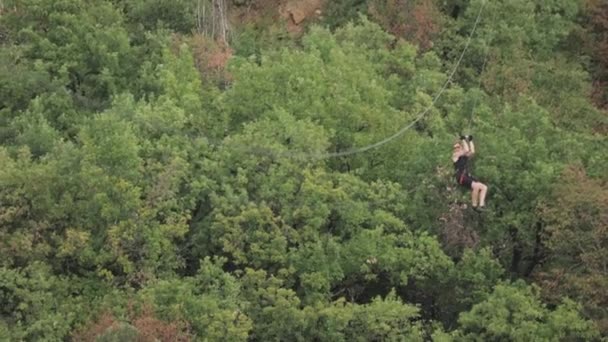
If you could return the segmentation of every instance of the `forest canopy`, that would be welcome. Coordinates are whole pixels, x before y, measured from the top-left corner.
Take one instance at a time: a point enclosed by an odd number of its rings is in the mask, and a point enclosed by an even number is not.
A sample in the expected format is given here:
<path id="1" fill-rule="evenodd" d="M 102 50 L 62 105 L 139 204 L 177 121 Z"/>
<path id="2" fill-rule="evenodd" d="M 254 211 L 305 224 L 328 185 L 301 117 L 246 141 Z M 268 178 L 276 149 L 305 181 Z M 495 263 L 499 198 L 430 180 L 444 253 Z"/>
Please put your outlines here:
<path id="1" fill-rule="evenodd" d="M 608 102 L 608 4 L 593 0 L 0 0 L 0 340 L 19 341 L 522 341 L 602 340 L 608 337 Z M 475 136 L 474 174 L 488 186 L 487 209 L 482 214 L 471 209 L 469 192 L 456 184 L 451 157 L 452 144 L 463 134 Z"/>

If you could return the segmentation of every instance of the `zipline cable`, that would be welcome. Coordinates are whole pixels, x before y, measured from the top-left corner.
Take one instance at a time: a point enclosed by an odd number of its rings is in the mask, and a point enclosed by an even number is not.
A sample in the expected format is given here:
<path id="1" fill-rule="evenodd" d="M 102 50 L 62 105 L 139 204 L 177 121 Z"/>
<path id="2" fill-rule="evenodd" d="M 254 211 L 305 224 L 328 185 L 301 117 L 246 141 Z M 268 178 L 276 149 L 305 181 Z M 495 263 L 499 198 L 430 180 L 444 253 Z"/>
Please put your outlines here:
<path id="1" fill-rule="evenodd" d="M 429 106 L 425 109 L 411 122 L 392 135 L 385 138 L 375 143 L 361 147 L 353 148 L 342 151 L 319 153 L 297 152 L 294 151 L 276 152 L 261 148 L 251 148 L 250 151 L 257 153 L 261 152 L 283 157 L 292 157 L 300 159 L 308 159 L 317 160 L 341 157 L 362 153 L 379 147 L 397 138 L 402 135 L 412 127 L 426 115 L 445 91 L 450 83 L 460 64 L 471 42 L 481 17 L 486 1 L 484 0 L 481 5 L 472 29 L 469 35 L 466 43 L 453 69 L 448 78 L 434 98 Z"/>
<path id="2" fill-rule="evenodd" d="M 489 54 L 490 49 L 491 48 L 487 47 L 484 58 L 481 70 L 479 76 L 479 80 L 478 89 L 482 90 L 481 89 L 482 81 L 482 77 L 485 70 L 485 67 L 487 62 L 487 58 Z M 471 113 L 469 118 L 467 132 L 470 134 L 471 129 L 474 115 L 476 106 L 477 106 L 478 99 L 479 98 L 475 97 L 473 102 L 473 106 L 471 108 Z"/>
<path id="3" fill-rule="evenodd" d="M 482 83 L 482 77 L 485 71 L 485 68 L 487 63 L 488 57 L 490 50 L 490 46 L 487 46 L 485 52 L 481 69 L 479 76 L 478 89 L 482 90 L 481 89 Z M 476 107 L 477 107 L 478 98 L 476 96 L 474 99 L 473 105 L 471 109 L 471 113 L 469 118 L 467 131 L 470 134 L 471 129 L 474 116 Z M 495 18 L 495 15 L 491 16 Z M 493 22 L 493 20 L 490 21 Z"/>

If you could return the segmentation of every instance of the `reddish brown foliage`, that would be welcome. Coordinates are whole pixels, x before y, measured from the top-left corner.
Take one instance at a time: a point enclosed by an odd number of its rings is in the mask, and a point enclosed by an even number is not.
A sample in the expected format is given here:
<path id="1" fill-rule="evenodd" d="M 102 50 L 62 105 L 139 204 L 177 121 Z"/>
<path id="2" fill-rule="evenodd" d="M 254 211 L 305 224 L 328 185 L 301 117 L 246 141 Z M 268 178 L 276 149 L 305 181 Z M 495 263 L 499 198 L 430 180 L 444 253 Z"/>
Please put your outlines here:
<path id="1" fill-rule="evenodd" d="M 588 25 L 595 37 L 595 45 L 597 53 L 596 56 L 602 67 L 604 72 L 608 71 L 608 2 L 604 1 L 599 1 L 590 1 L 588 9 L 589 22 Z"/>
<path id="2" fill-rule="evenodd" d="M 558 302 L 565 296 L 572 297 L 581 302 L 587 315 L 595 319 L 603 332 L 608 333 L 608 287 L 608 184 L 600 180 L 589 178 L 581 167 L 569 167 L 563 174 L 554 191 L 552 201 L 541 209 L 542 217 L 546 224 L 544 240 L 549 252 L 544 268 L 534 275 L 541 285 L 547 298 Z"/>
<path id="3" fill-rule="evenodd" d="M 213 80 L 221 82 L 227 82 L 231 79 L 230 75 L 226 70 L 226 68 L 228 61 L 232 56 L 233 51 L 230 47 L 220 42 L 216 42 L 208 38 L 201 34 L 195 34 L 190 41 L 194 55 L 196 66 L 200 73 L 203 80 Z"/>
<path id="4" fill-rule="evenodd" d="M 170 322 L 168 323 L 155 318 L 152 310 L 149 306 L 145 306 L 140 314 L 133 318 L 132 321 L 133 326 L 140 332 L 140 341 L 173 341 L 177 342 L 184 341 L 190 341 L 192 337 L 182 328 L 186 325 L 182 322 Z"/>
<path id="5" fill-rule="evenodd" d="M 84 342 L 95 341 L 97 337 L 101 335 L 111 327 L 116 324 L 115 318 L 111 313 L 105 312 L 94 322 L 85 327 L 73 334 L 73 341 L 82 341 Z"/>
<path id="6" fill-rule="evenodd" d="M 184 322 L 166 322 L 156 318 L 152 309 L 148 306 L 144 306 L 137 313 L 131 304 L 129 307 L 128 322 L 137 332 L 137 336 L 136 341 L 141 342 L 167 341 L 176 342 L 182 342 L 191 341 L 192 337 L 188 331 L 188 325 Z M 105 334 L 114 330 L 120 329 L 125 326 L 125 322 L 118 321 L 110 312 L 105 312 L 95 321 L 75 332 L 72 337 L 74 341 L 93 342 Z"/>
<path id="7" fill-rule="evenodd" d="M 436 177 L 442 181 L 442 188 L 445 188 L 445 195 L 451 202 L 446 210 L 439 218 L 442 223 L 442 229 L 440 234 L 440 239 L 446 253 L 453 257 L 460 257 L 464 250 L 474 248 L 479 244 L 479 236 L 473 226 L 470 216 L 471 208 L 465 203 L 463 203 L 463 196 L 454 183 L 453 178 L 453 174 L 448 168 L 437 168 L 436 173 Z M 469 193 L 465 195 L 468 199 Z"/>
<path id="8" fill-rule="evenodd" d="M 441 241 L 447 254 L 454 257 L 456 256 L 460 256 L 464 250 L 476 247 L 479 241 L 479 237 L 476 231 L 471 226 L 467 214 L 471 209 L 465 204 L 454 203 L 449 206 L 449 210 L 440 217 L 440 221 L 443 222 L 443 229 L 440 235 Z"/>
<path id="9" fill-rule="evenodd" d="M 585 19 L 585 23 L 586 35 L 585 39 L 587 47 L 594 60 L 594 64 L 595 70 L 593 70 L 594 86 L 592 97 L 597 106 L 604 109 L 608 109 L 608 14 L 608 2 L 603 0 L 588 0 L 586 4 Z"/>
<path id="10" fill-rule="evenodd" d="M 234 6 L 230 9 L 234 19 L 232 21 L 241 24 L 254 24 L 262 21 L 279 19 L 278 9 L 284 6 L 286 0 L 248 0 L 246 6 Z"/>
<path id="11" fill-rule="evenodd" d="M 373 0 L 369 2 L 369 12 L 385 29 L 397 37 L 403 38 L 412 43 L 416 44 L 423 50 L 427 50 L 433 46 L 432 41 L 440 29 L 439 17 L 441 17 L 439 11 L 432 0 Z"/>
<path id="12" fill-rule="evenodd" d="M 232 9 L 232 22 L 238 25 L 250 25 L 266 27 L 275 24 L 281 25 L 285 22 L 287 31 L 296 36 L 300 36 L 304 31 L 305 25 L 312 19 L 319 19 L 322 15 L 322 11 L 328 0 L 248 0 L 246 6 L 234 6 Z"/>

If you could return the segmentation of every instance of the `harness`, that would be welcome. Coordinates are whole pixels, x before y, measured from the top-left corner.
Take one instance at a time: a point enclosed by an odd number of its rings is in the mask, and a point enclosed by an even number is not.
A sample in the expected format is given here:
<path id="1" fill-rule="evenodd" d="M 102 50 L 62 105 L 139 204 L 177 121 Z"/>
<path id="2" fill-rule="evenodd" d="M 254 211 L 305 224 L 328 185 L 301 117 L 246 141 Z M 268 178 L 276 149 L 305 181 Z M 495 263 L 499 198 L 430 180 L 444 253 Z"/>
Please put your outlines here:
<path id="1" fill-rule="evenodd" d="M 466 159 L 465 159 L 462 163 L 460 158 L 464 157 L 460 157 L 454 164 L 456 168 L 454 175 L 458 183 L 458 184 L 463 185 L 465 179 L 469 173 L 467 172 Z"/>
<path id="2" fill-rule="evenodd" d="M 462 185 L 464 184 L 464 180 L 466 175 L 464 171 L 462 172 L 461 173 L 461 174 L 458 180 L 458 182 L 461 186 Z"/>

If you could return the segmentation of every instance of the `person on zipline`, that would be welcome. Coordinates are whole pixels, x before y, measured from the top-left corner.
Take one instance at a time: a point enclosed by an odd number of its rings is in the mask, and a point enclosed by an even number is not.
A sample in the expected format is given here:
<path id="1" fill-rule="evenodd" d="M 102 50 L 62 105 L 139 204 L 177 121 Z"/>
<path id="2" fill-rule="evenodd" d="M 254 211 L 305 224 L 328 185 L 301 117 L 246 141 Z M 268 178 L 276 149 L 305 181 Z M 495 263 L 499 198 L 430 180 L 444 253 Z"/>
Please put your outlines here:
<path id="1" fill-rule="evenodd" d="M 455 173 L 456 181 L 462 186 L 472 190 L 472 205 L 473 209 L 479 211 L 485 209 L 485 199 L 487 192 L 487 186 L 476 179 L 468 172 L 468 160 L 475 154 L 475 147 L 473 141 L 473 136 L 460 136 L 461 141 L 456 141 L 453 147 L 452 159 L 455 169 Z"/>

